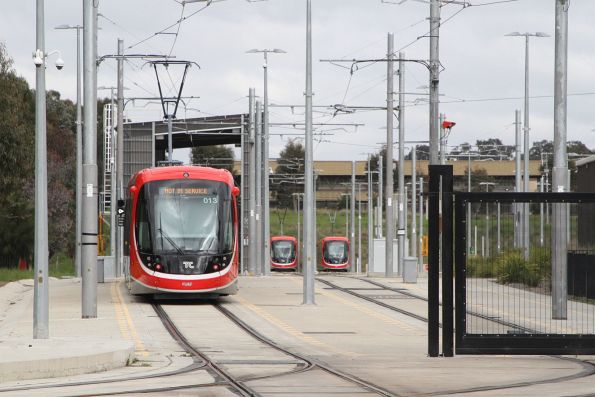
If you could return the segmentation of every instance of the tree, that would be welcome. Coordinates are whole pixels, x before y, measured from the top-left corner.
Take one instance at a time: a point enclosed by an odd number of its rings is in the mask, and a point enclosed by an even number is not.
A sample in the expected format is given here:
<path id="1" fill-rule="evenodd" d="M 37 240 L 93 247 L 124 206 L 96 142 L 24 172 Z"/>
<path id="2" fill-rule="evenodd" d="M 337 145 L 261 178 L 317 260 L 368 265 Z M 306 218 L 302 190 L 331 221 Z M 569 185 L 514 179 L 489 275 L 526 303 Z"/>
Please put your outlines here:
<path id="1" fill-rule="evenodd" d="M 419 160 L 429 160 L 429 146 L 427 145 L 417 145 L 416 148 L 416 159 Z M 412 160 L 412 151 L 410 151 L 405 157 L 406 160 Z"/>
<path id="2" fill-rule="evenodd" d="M 15 266 L 20 256 L 28 260 L 32 255 L 33 245 L 34 197 L 31 193 L 34 185 L 34 154 L 35 144 L 34 93 L 30 90 L 26 81 L 22 78 L 17 76 L 13 68 L 13 62 L 6 52 L 5 45 L 0 42 L 0 254 L 1 266 Z"/>
<path id="3" fill-rule="evenodd" d="M 485 187 L 480 183 L 489 182 L 487 183 L 494 182 L 494 177 L 488 175 L 487 171 L 483 168 L 479 168 L 471 171 L 471 192 L 480 192 L 485 191 Z M 465 180 L 469 179 L 468 178 L 468 169 L 465 169 Z"/>
<path id="4" fill-rule="evenodd" d="M 234 154 L 232 148 L 221 145 L 217 145 L 213 146 L 200 146 L 192 148 L 191 159 L 192 164 L 212 167 L 226 169 L 232 173 L 232 175 L 235 174 L 234 165 Z"/>
<path id="5" fill-rule="evenodd" d="M 488 156 L 495 160 L 500 160 L 507 159 L 512 157 L 515 150 L 515 147 L 511 145 L 503 145 L 502 141 L 498 138 L 490 138 L 486 140 L 477 140 L 476 145 L 478 149 L 479 154 L 485 158 Z"/>
<path id="6" fill-rule="evenodd" d="M 293 200 L 292 194 L 298 192 L 303 191 L 304 161 L 305 157 L 305 149 L 301 142 L 294 140 L 289 140 L 285 147 L 280 153 L 275 173 L 271 177 L 270 190 L 275 195 L 278 206 L 282 208 L 291 207 Z"/>

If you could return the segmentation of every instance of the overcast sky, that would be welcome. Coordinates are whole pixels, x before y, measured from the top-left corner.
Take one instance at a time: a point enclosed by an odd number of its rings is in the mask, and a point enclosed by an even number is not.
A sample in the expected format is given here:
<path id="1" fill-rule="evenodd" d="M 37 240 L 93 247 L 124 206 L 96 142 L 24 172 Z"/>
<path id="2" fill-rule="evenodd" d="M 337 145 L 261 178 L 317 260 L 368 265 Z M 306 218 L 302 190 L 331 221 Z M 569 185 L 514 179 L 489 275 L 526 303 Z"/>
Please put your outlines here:
<path id="1" fill-rule="evenodd" d="M 247 92 L 252 86 L 262 95 L 262 54 L 245 54 L 251 48 L 281 48 L 288 54 L 271 54 L 269 62 L 270 103 L 284 105 L 304 105 L 306 0 L 272 0 L 257 2 L 230 0 L 216 2 L 177 25 L 181 16 L 188 17 L 203 7 L 205 3 L 180 4 L 175 0 L 99 0 L 99 55 L 117 53 L 117 38 L 123 38 L 126 53 L 170 53 L 179 59 L 197 62 L 202 68 L 193 68 L 189 71 L 183 95 L 199 96 L 178 112 L 178 117 L 196 117 L 247 112 Z M 523 0 L 499 3 L 495 0 L 471 0 L 472 6 L 447 5 L 442 7 L 440 59 L 444 69 L 441 75 L 441 112 L 457 123 L 449 139 L 449 146 L 495 137 L 507 144 L 514 144 L 514 110 L 523 108 L 524 80 L 524 38 L 503 36 L 511 31 L 550 33 L 550 38 L 532 38 L 530 45 L 530 83 L 531 99 L 531 141 L 553 138 L 554 0 Z M 395 32 L 395 49 L 402 49 L 408 59 L 428 59 L 429 5 L 422 0 L 409 0 L 400 5 L 384 3 L 380 0 L 313 0 L 314 104 L 319 105 L 340 104 L 384 107 L 386 96 L 386 63 L 378 63 L 359 70 L 350 77 L 349 70 L 319 60 L 332 58 L 363 59 L 386 57 L 386 33 Z M 595 148 L 595 78 L 595 0 L 572 0 L 569 11 L 568 140 L 583 140 L 591 148 Z M 386 114 L 380 111 L 333 116 L 332 111 L 316 108 L 314 116 L 317 123 L 361 123 L 361 127 L 316 126 L 316 132 L 327 131 L 315 145 L 314 159 L 319 160 L 363 159 L 386 141 Z M 60 73 L 53 67 L 47 70 L 47 88 L 60 91 L 65 98 L 76 98 L 76 31 L 53 30 L 59 24 L 82 24 L 82 1 L 64 0 L 46 0 L 46 50 L 61 50 L 66 65 Z M 35 49 L 35 0 L 3 3 L 0 18 L 0 38 L 15 61 L 15 69 L 34 87 L 34 66 L 30 55 Z M 406 140 L 428 140 L 428 106 L 424 101 L 428 77 L 427 69 L 417 64 L 406 64 L 407 105 L 405 120 Z M 155 73 L 140 60 L 125 64 L 125 97 L 158 96 Z M 134 121 L 161 120 L 160 104 L 137 101 L 126 106 L 126 115 Z M 289 138 L 297 138 L 304 131 L 286 127 L 271 127 L 271 156 L 276 157 Z M 272 108 L 271 123 L 303 122 L 303 108 Z M 98 86 L 116 86 L 116 61 L 106 60 L 99 69 Z M 178 86 L 177 71 L 172 67 L 165 86 Z M 173 24 L 166 32 L 179 34 L 154 34 Z"/>

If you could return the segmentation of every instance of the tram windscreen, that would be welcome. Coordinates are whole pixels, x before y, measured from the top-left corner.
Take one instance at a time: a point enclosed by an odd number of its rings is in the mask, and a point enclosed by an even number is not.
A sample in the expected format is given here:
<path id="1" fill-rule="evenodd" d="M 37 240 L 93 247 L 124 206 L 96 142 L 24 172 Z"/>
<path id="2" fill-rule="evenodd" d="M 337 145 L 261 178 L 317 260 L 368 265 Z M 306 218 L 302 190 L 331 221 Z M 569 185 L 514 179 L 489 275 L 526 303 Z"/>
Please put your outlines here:
<path id="1" fill-rule="evenodd" d="M 272 242 L 272 261 L 279 263 L 289 263 L 295 261 L 295 254 L 294 245 L 292 241 L 282 240 L 278 240 Z"/>
<path id="2" fill-rule="evenodd" d="M 347 262 L 348 258 L 348 247 L 346 242 L 342 241 L 328 241 L 325 243 L 324 254 L 324 259 L 329 263 L 335 264 Z"/>
<path id="3" fill-rule="evenodd" d="M 147 183 L 143 188 L 145 204 L 149 211 L 147 218 L 151 220 L 151 240 L 153 253 L 177 253 L 181 255 L 191 252 L 221 253 L 232 251 L 233 227 L 231 216 L 231 200 L 230 189 L 225 183 L 212 181 L 196 180 L 168 180 Z"/>

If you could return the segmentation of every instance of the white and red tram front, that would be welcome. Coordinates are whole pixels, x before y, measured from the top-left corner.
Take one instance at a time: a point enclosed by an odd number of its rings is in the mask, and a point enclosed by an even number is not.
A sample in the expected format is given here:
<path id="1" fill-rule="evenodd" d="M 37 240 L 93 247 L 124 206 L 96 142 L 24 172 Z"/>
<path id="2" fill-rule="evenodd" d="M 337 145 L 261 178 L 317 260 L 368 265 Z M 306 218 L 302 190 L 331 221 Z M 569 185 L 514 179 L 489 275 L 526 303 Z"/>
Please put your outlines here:
<path id="1" fill-rule="evenodd" d="M 240 189 L 234 187 L 232 176 L 229 171 L 204 167 L 177 166 L 146 169 L 134 175 L 129 184 L 129 194 L 126 206 L 126 239 L 129 256 L 127 270 L 130 292 L 134 294 L 152 294 L 156 296 L 181 295 L 190 296 L 194 294 L 223 295 L 237 293 L 238 259 L 238 230 L 236 197 Z"/>

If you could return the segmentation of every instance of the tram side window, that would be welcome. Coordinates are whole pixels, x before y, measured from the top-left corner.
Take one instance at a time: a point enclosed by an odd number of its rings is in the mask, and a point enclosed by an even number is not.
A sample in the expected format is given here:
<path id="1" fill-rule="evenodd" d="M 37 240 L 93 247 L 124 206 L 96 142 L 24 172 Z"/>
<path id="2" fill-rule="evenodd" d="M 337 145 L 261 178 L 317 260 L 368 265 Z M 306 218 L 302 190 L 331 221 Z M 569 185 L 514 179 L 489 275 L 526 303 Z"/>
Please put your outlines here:
<path id="1" fill-rule="evenodd" d="M 150 232 L 150 226 L 149 221 L 148 210 L 145 199 L 144 188 L 141 191 L 141 192 L 137 201 L 136 226 L 137 245 L 140 252 L 148 253 L 152 252 Z"/>

